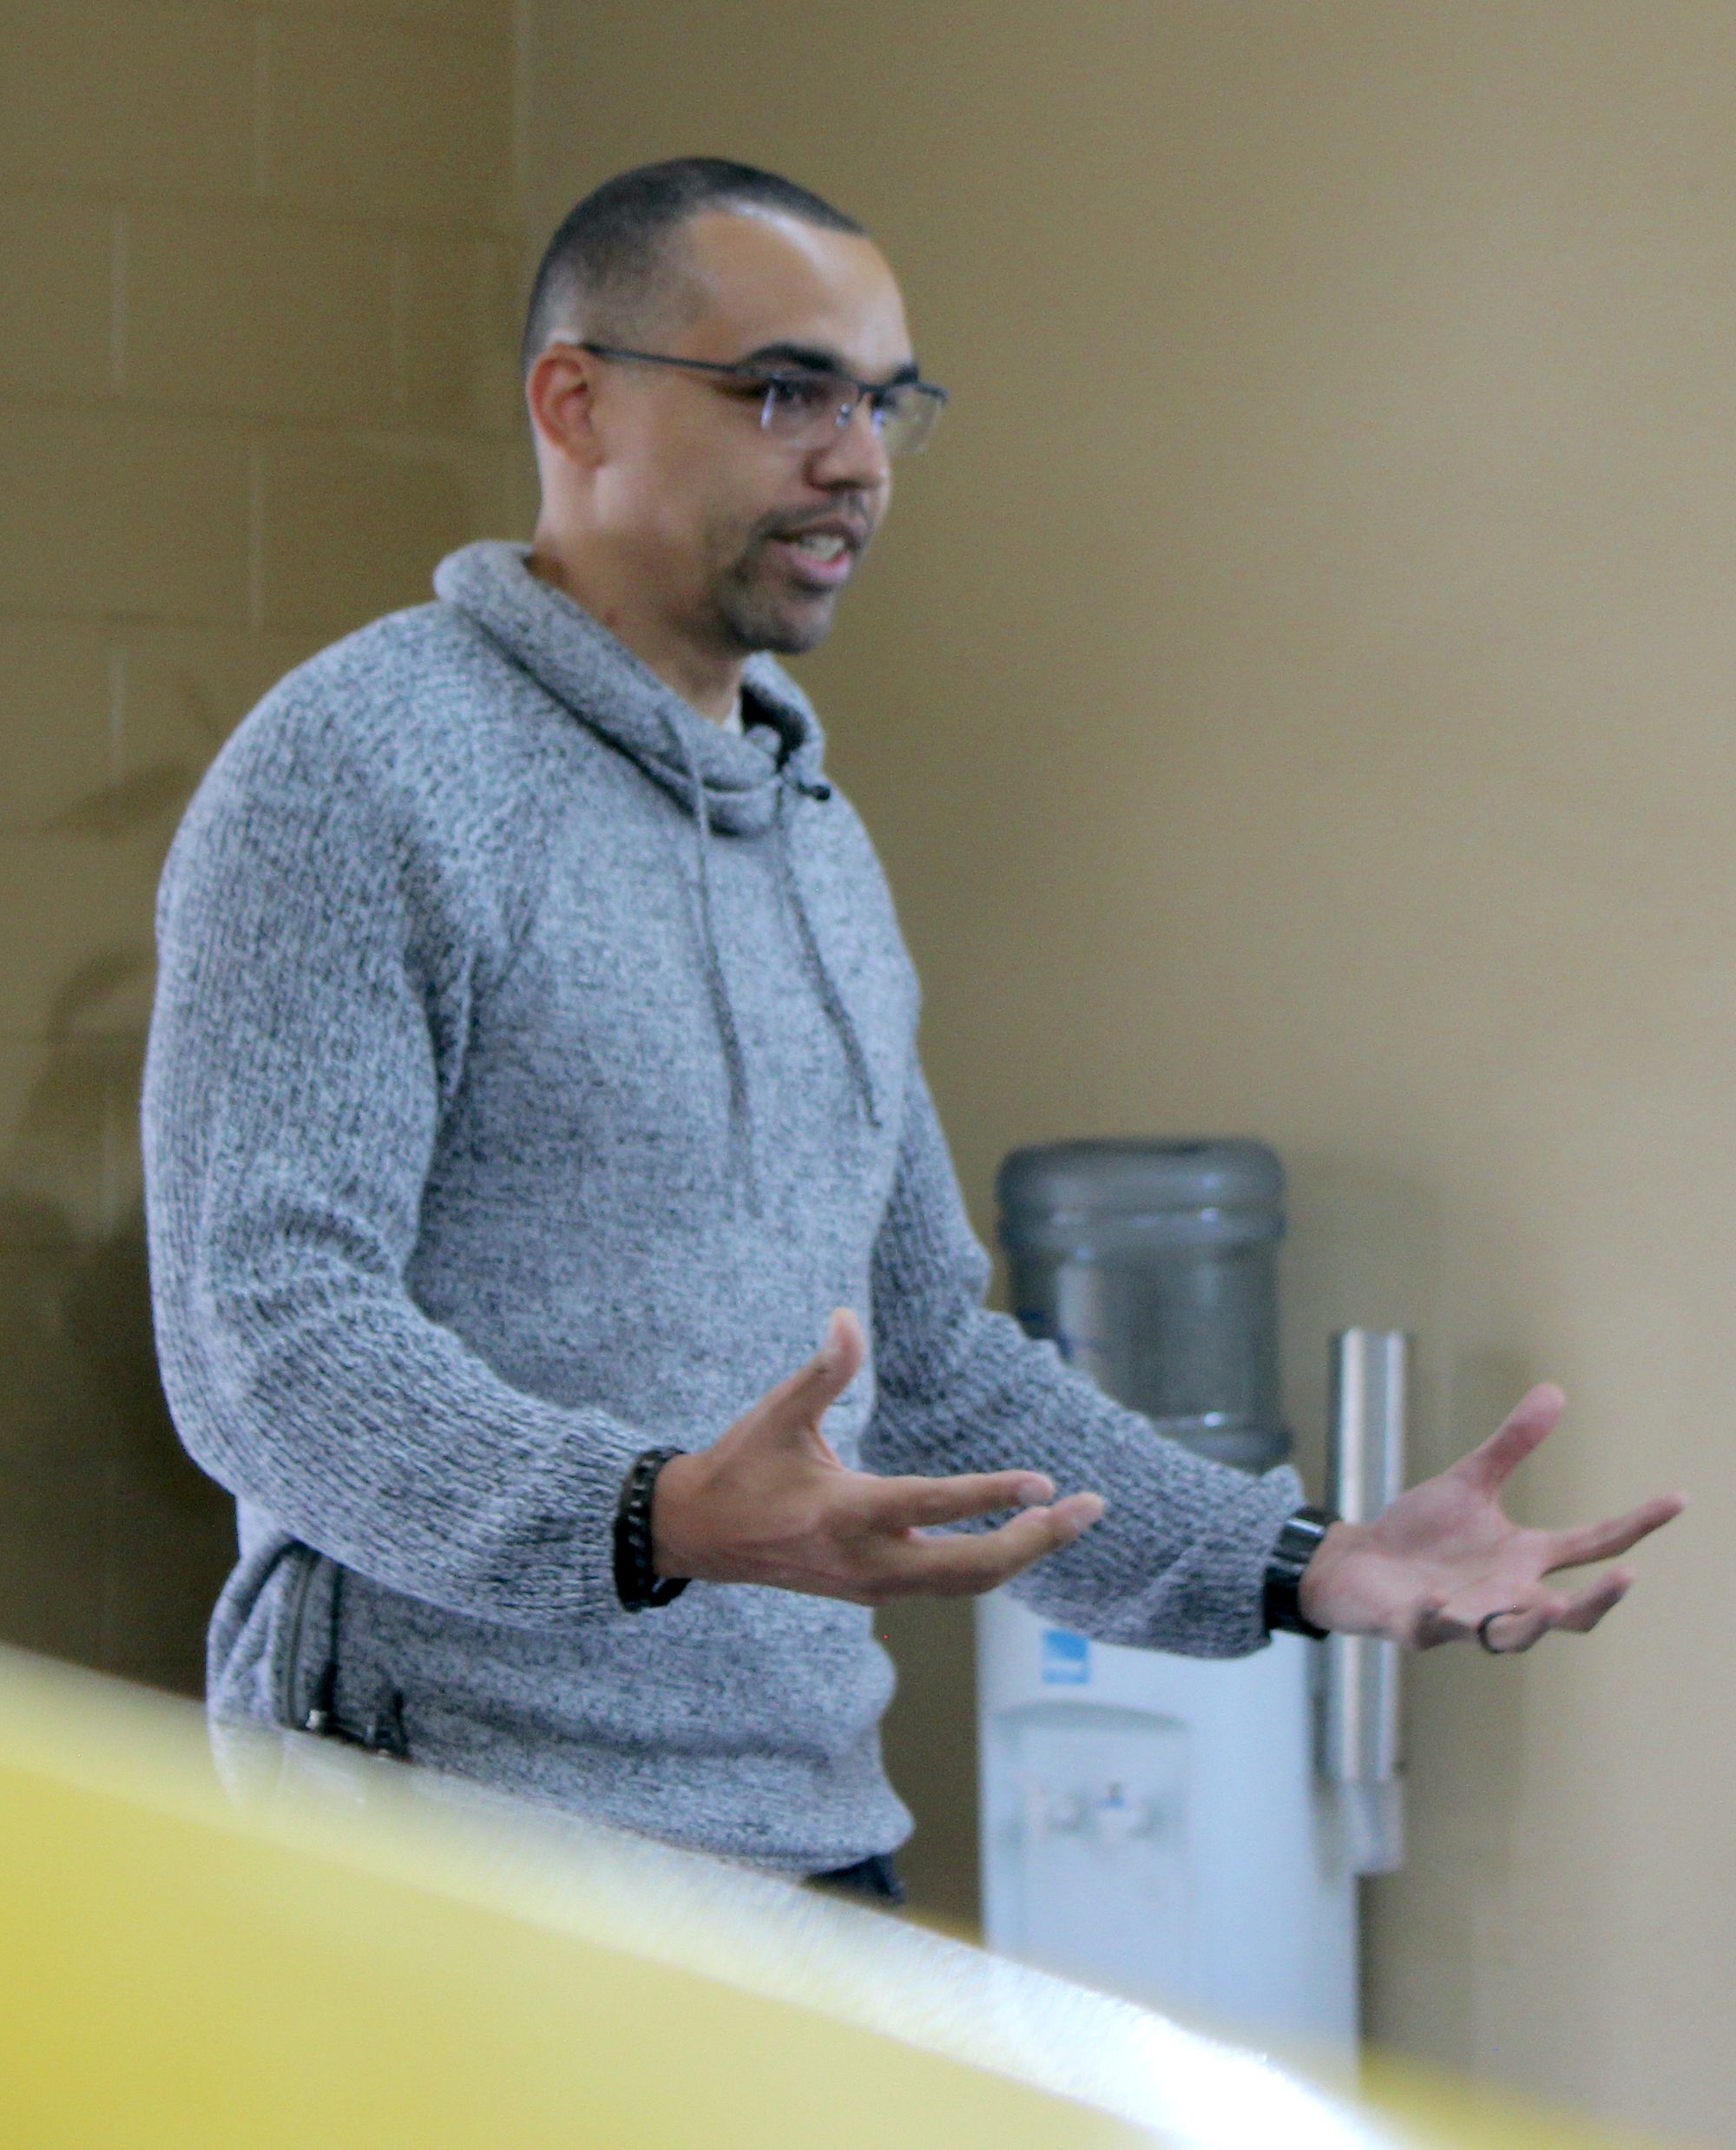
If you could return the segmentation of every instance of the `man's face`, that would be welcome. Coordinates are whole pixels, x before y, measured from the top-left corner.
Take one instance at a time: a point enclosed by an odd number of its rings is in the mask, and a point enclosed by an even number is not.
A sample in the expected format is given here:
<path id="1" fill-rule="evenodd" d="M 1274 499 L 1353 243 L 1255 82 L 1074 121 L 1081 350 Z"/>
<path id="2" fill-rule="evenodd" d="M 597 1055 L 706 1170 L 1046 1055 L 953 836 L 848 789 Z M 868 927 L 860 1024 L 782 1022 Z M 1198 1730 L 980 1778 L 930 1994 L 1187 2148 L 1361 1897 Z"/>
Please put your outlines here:
<path id="1" fill-rule="evenodd" d="M 602 456 L 595 470 L 594 512 L 612 543 L 657 593 L 659 611 L 684 634 L 730 656 L 768 649 L 794 654 L 814 647 L 828 631 L 838 599 L 884 513 L 891 490 L 888 462 L 865 404 L 818 446 L 782 440 L 760 424 L 764 397 L 700 372 L 601 361 L 593 404 Z M 729 212 L 695 216 L 680 236 L 685 269 L 664 328 L 642 345 L 670 355 L 733 364 L 749 358 L 774 371 L 801 371 L 803 357 L 877 385 L 912 370 L 912 353 L 901 299 L 890 269 L 871 240 L 775 215 Z"/>

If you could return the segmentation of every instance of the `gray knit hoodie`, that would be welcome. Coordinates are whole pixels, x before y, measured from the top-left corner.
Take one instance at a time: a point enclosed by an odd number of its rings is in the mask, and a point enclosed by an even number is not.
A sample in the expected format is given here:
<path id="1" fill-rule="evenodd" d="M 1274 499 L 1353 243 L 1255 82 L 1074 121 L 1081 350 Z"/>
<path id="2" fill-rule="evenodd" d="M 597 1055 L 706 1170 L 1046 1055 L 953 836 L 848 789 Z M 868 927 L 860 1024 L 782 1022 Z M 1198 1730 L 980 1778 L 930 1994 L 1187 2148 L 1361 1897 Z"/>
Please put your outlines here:
<path id="1" fill-rule="evenodd" d="M 507 544 L 481 543 L 442 564 L 436 603 L 387 618 L 322 653 L 269 694 L 216 759 L 177 836 L 160 893 L 161 976 L 143 1097 L 149 1233 L 158 1338 L 167 1391 L 187 1448 L 239 1501 L 240 1553 L 210 1632 L 210 1701 L 219 1714 L 370 1733 L 430 1763 L 685 1844 L 799 1871 L 838 1866 L 902 1841 L 910 1818 L 882 1774 L 876 1730 L 892 1683 L 865 1609 L 760 1588 L 694 1585 L 670 1608 L 629 1615 L 611 1587 L 611 1519 L 628 1464 L 647 1445 L 703 1446 L 812 1353 L 832 1305 L 850 1305 L 871 1337 L 871 1360 L 825 1422 L 842 1457 L 884 1473 L 1036 1468 L 1109 1496 L 1108 1518 L 1020 1586 L 1046 1614 L 1104 1639 L 1220 1655 L 1257 1647 L 1263 1563 L 1299 1489 L 1288 1471 L 1252 1480 L 1165 1443 L 980 1301 L 986 1278 L 916 1057 L 917 989 L 876 858 L 856 814 L 821 776 L 823 736 L 806 699 L 769 658 L 750 664 L 746 735 L 707 723 Z"/>

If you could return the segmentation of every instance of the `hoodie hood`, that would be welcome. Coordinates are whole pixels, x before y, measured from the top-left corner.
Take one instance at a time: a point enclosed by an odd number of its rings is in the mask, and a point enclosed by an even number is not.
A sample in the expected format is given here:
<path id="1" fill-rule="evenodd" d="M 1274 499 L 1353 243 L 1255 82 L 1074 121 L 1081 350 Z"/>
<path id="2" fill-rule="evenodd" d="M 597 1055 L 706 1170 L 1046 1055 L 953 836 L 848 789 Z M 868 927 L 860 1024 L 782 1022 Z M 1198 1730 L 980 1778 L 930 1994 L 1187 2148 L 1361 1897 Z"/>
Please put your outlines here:
<path id="1" fill-rule="evenodd" d="M 740 735 L 703 718 L 576 602 L 530 572 L 528 547 L 499 540 L 469 543 L 441 562 L 434 578 L 436 594 L 459 611 L 585 725 L 633 759 L 645 774 L 718 832 L 747 836 L 764 834 L 779 816 L 779 795 L 790 786 L 810 796 L 823 796 L 824 733 L 806 697 L 771 656 L 757 654 L 747 664 L 744 683 L 757 720 Z"/>

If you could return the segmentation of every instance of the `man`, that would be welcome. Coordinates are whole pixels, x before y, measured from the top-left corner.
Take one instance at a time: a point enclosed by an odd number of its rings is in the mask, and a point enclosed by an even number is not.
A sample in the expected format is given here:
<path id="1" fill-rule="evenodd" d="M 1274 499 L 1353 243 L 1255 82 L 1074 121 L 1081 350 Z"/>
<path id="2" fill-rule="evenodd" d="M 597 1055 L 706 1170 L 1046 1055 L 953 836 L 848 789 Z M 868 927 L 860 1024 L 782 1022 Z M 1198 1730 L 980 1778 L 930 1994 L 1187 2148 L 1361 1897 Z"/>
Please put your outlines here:
<path id="1" fill-rule="evenodd" d="M 1253 1480 L 1168 1445 L 979 1301 L 986 1279 L 916 1057 L 917 987 L 866 834 L 821 773 L 823 738 L 808 703 L 769 655 L 814 647 L 888 505 L 892 454 L 923 444 L 944 398 L 920 376 L 892 273 L 860 227 L 799 187 L 737 165 L 686 159 L 621 176 L 581 203 L 553 240 L 532 297 L 524 358 L 543 501 L 533 546 L 472 545 L 442 564 L 435 603 L 378 622 L 292 674 L 237 731 L 192 804 L 163 878 L 161 980 L 144 1101 L 153 1275 L 166 1388 L 187 1448 L 239 1500 L 242 1548 L 211 1629 L 210 1701 L 218 1713 L 339 1733 L 649 1832 L 806 1875 L 878 1869 L 910 1824 L 880 1770 L 877 1727 L 891 1681 L 865 1608 L 898 1595 L 1016 1587 L 1049 1615 L 1109 1640 L 1226 1656 L 1258 1647 L 1273 1624 L 1522 1650 L 1550 1627 L 1588 1630 L 1628 1586 L 1619 1569 L 1568 1596 L 1547 1575 L 1622 1551 L 1677 1510 L 1668 1497 L 1578 1533 L 1518 1531 L 1499 1510 L 1501 1482 L 1550 1429 L 1562 1399 L 1540 1388 L 1477 1454 L 1362 1529 L 1311 1516 L 1289 1471 Z"/>

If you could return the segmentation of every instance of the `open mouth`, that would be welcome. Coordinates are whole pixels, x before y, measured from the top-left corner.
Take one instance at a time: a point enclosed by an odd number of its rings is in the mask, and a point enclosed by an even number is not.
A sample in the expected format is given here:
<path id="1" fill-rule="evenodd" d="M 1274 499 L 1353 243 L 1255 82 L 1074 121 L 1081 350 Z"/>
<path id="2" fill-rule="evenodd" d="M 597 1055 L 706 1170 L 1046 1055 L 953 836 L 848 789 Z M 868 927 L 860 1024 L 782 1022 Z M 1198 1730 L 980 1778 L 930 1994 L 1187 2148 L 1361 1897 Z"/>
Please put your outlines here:
<path id="1" fill-rule="evenodd" d="M 831 590 L 842 585 L 852 571 L 858 547 L 848 534 L 830 528 L 808 530 L 769 540 L 769 549 L 793 580 L 807 588 Z"/>

